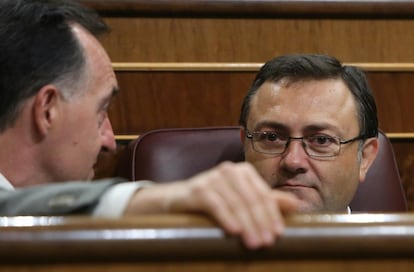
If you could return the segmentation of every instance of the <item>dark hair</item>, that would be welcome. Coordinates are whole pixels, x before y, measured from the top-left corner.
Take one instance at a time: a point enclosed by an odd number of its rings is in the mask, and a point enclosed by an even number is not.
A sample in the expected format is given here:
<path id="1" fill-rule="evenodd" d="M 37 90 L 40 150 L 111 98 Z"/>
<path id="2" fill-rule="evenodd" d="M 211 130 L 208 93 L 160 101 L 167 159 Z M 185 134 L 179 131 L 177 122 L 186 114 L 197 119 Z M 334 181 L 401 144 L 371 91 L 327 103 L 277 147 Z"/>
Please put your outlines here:
<path id="1" fill-rule="evenodd" d="M 310 79 L 314 79 L 319 80 L 333 78 L 341 78 L 350 90 L 356 102 L 358 113 L 360 132 L 365 138 L 373 137 L 377 137 L 378 133 L 378 126 L 377 111 L 375 101 L 369 86 L 364 72 L 359 68 L 352 66 L 343 66 L 340 61 L 333 57 L 325 55 L 301 54 L 294 54 L 292 55 L 286 55 L 275 58 L 265 63 L 261 68 L 257 75 L 242 104 L 239 124 L 245 128 L 252 98 L 263 83 L 268 81 L 277 82 L 282 79 L 286 79 L 291 82 Z"/>
<path id="2" fill-rule="evenodd" d="M 83 50 L 71 29 L 70 24 L 75 23 L 79 24 L 92 34 L 96 36 L 109 30 L 107 26 L 96 13 L 72 1 L 58 0 L 0 0 L 0 132 L 13 125 L 21 109 L 23 102 L 34 95 L 44 86 L 48 84 L 62 84 L 62 88 L 69 89 L 63 94 L 66 99 L 77 87 L 76 83 L 82 78 L 85 61 Z"/>

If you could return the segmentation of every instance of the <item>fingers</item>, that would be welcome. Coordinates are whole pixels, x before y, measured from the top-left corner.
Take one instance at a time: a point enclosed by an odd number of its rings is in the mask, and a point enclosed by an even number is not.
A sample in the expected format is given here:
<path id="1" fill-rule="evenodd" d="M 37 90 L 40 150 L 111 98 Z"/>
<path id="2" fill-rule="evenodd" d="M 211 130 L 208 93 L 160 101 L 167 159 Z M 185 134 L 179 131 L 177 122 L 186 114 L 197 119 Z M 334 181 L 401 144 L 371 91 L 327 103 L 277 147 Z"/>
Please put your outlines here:
<path id="1" fill-rule="evenodd" d="M 222 195 L 223 202 L 227 204 L 230 208 L 227 212 L 235 217 L 235 222 L 241 227 L 240 234 L 248 248 L 255 248 L 273 244 L 275 237 L 280 234 L 278 226 L 283 220 L 269 193 L 270 192 L 265 183 L 257 176 L 255 171 L 247 164 L 242 164 L 238 165 L 223 165 L 221 170 L 224 176 L 224 181 L 231 189 L 227 191 L 219 190 Z M 229 198 L 230 194 L 234 197 Z"/>
<path id="2" fill-rule="evenodd" d="M 182 198 L 171 200 L 169 209 L 176 211 L 201 211 L 210 215 L 230 234 L 240 235 L 247 247 L 252 249 L 273 244 L 276 238 L 282 233 L 284 224 L 282 214 L 293 211 L 297 206 L 297 200 L 291 195 L 287 193 L 271 190 L 249 163 L 241 163 L 237 164 L 226 162 L 211 170 L 203 173 L 190 179 L 186 187 L 187 193 L 181 194 Z"/>

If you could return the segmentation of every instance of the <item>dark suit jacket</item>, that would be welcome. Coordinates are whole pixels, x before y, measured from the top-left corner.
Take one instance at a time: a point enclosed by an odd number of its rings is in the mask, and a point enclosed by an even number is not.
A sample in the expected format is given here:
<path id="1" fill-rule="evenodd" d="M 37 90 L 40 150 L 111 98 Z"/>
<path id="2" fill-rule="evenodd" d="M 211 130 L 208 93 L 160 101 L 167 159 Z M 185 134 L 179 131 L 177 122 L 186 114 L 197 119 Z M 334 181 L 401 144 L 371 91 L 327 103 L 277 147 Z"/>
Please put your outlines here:
<path id="1" fill-rule="evenodd" d="M 79 214 L 88 214 L 92 212 L 94 208 L 98 203 L 101 196 L 106 190 L 115 184 L 124 181 L 121 179 L 108 179 L 104 180 L 87 182 L 78 182 L 80 181 L 58 183 L 50 185 L 45 185 L 33 186 L 25 188 L 17 189 L 13 191 L 7 190 L 0 190 L 0 216 L 34 215 L 56 215 Z"/>

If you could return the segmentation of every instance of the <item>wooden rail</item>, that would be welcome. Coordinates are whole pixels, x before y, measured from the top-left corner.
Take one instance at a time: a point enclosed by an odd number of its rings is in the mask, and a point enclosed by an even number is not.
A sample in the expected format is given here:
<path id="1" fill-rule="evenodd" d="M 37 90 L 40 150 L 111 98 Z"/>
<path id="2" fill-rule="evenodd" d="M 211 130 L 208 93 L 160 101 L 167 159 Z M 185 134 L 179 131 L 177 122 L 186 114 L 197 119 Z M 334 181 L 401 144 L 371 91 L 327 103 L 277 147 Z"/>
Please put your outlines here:
<path id="1" fill-rule="evenodd" d="M 0 217 L 0 259 L 2 264 L 36 263 L 66 261 L 98 261 L 102 263 L 116 261 L 130 261 L 137 262 L 153 260 L 160 261 L 183 260 L 247 260 L 316 259 L 343 259 L 384 258 L 397 259 L 414 257 L 414 214 L 314 214 L 296 215 L 287 218 L 285 231 L 274 246 L 257 251 L 248 251 L 236 237 L 231 237 L 206 217 L 182 214 L 180 215 L 146 215 L 116 220 L 79 217 Z"/>
<path id="2" fill-rule="evenodd" d="M 414 139 L 414 133 L 386 133 L 387 137 L 391 140 L 406 140 L 410 139 L 410 140 Z M 129 135 L 115 135 L 115 139 L 119 142 L 128 142 L 133 140 L 139 137 L 139 135 L 137 134 L 131 134 Z"/>
<path id="3" fill-rule="evenodd" d="M 80 217 L 34 217 L 0 218 L 0 271 L 5 272 L 38 272 L 42 271 L 81 272 L 107 272 L 111 271 L 124 272 L 140 271 L 151 272 L 216 272 L 239 271 L 257 272 L 280 271 L 314 271 L 323 272 L 342 271 L 380 272 L 384 271 L 407 272 L 412 271 L 414 263 L 414 214 L 357 214 L 351 215 L 321 214 L 319 215 L 298 215 L 287 218 L 286 229 L 274 246 L 254 251 L 246 250 L 238 238 L 229 236 L 205 217 L 192 215 L 164 215 L 142 216 L 114 220 L 96 219 Z"/>
<path id="4" fill-rule="evenodd" d="M 259 70 L 263 63 L 212 63 L 204 62 L 200 63 L 178 62 L 152 62 L 148 63 L 140 62 L 116 62 L 112 64 L 115 71 L 224 71 L 228 72 L 233 71 L 247 71 L 251 72 Z M 399 72 L 414 72 L 414 63 L 343 63 L 346 65 L 351 65 L 359 67 L 366 71 L 370 71 L 374 72 L 376 71 Z"/>

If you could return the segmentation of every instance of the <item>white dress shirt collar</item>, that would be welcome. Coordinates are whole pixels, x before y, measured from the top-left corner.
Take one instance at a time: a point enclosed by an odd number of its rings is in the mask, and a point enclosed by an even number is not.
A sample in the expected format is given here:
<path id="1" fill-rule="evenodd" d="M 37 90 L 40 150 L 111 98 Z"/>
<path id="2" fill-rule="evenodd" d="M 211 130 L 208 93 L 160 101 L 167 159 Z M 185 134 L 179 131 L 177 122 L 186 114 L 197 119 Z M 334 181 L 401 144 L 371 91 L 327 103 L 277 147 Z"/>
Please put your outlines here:
<path id="1" fill-rule="evenodd" d="M 14 190 L 14 188 L 12 184 L 0 173 L 0 189 L 3 190 Z"/>

